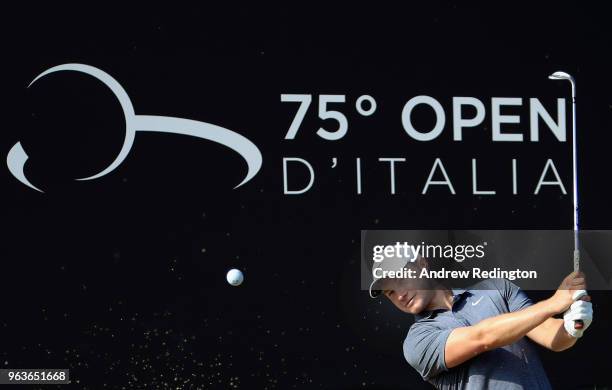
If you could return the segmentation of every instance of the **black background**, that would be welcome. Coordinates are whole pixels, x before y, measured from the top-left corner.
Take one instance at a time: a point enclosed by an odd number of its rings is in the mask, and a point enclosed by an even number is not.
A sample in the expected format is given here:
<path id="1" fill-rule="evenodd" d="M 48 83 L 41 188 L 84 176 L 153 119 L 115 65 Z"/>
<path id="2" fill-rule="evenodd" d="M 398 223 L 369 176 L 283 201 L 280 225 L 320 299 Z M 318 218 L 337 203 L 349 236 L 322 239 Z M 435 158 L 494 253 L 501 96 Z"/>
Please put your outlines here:
<path id="1" fill-rule="evenodd" d="M 544 129 L 539 143 L 492 143 L 490 133 L 490 96 L 524 97 L 523 107 L 507 111 L 521 115 L 521 124 L 507 128 L 528 135 L 527 97 L 538 97 L 553 114 L 557 97 L 568 97 L 569 85 L 545 78 L 555 70 L 564 70 L 577 77 L 582 228 L 610 229 L 609 143 L 612 116 L 610 30 L 606 9 L 570 3 L 491 6 L 436 1 L 429 6 L 386 7 L 312 5 L 228 7 L 142 6 L 53 8 L 26 7 L 7 12 L 2 27 L 2 149 L 5 153 L 19 140 L 30 157 L 25 173 L 45 194 L 26 188 L 3 169 L 2 306 L 0 364 L 3 368 L 69 368 L 76 388 L 141 388 L 354 389 L 429 388 L 403 358 L 401 345 L 412 318 L 395 311 L 388 302 L 372 301 L 359 288 L 359 235 L 361 229 L 462 228 L 572 228 L 571 197 L 552 187 L 532 195 L 547 158 L 553 158 L 567 188 L 571 192 L 571 142 L 559 143 Z M 118 169 L 98 180 L 78 182 L 72 179 L 97 173 L 112 161 L 120 149 L 125 130 L 120 109 L 112 93 L 88 76 L 62 71 L 25 88 L 36 75 L 53 65 L 77 61 L 101 68 L 117 79 L 129 94 L 137 114 L 177 116 L 213 123 L 244 134 L 263 150 L 262 171 L 242 188 L 231 190 L 245 175 L 244 161 L 218 144 L 174 135 L 139 133 L 129 156 Z M 541 353 L 554 388 L 576 388 L 609 385 L 610 292 L 592 292 L 596 319 L 588 333 L 572 350 L 559 354 Z M 348 103 L 336 106 L 349 116 L 349 132 L 341 141 L 324 141 L 314 133 L 319 126 L 334 127 L 332 121 L 322 123 L 316 116 L 316 98 L 295 140 L 283 140 L 297 105 L 279 102 L 280 93 L 346 94 Z M 421 93 L 438 98 L 446 110 L 446 129 L 436 141 L 418 144 L 401 129 L 400 112 L 405 101 Z M 464 130 L 464 142 L 452 142 L 451 96 L 474 96 L 484 101 L 488 116 L 479 128 Z M 282 195 L 282 157 L 302 157 L 313 163 L 317 177 L 313 189 L 300 197 Z M 436 156 L 442 158 L 458 193 L 454 196 L 438 187 L 423 197 L 420 193 Z M 471 157 L 482 161 L 483 185 L 498 190 L 496 197 L 471 196 Z M 390 195 L 388 167 L 376 161 L 380 157 L 406 157 L 408 161 L 397 167 L 397 194 Z M 376 97 L 377 113 L 365 119 L 354 111 L 354 100 L 364 93 Z M 225 272 L 234 266 L 245 271 L 246 282 L 237 289 L 225 283 Z M 364 194 L 355 194 L 354 157 L 361 157 L 364 169 Z M 519 195 L 511 195 L 511 160 L 519 158 Z M 432 125 L 432 117 L 426 111 L 414 113 L 422 128 Z M 529 292 L 534 299 L 544 299 L 550 292 Z M 555 266 L 571 268 L 570 255 Z M 331 157 L 339 157 L 339 166 L 331 170 Z M 296 186 L 306 178 L 291 175 Z"/>

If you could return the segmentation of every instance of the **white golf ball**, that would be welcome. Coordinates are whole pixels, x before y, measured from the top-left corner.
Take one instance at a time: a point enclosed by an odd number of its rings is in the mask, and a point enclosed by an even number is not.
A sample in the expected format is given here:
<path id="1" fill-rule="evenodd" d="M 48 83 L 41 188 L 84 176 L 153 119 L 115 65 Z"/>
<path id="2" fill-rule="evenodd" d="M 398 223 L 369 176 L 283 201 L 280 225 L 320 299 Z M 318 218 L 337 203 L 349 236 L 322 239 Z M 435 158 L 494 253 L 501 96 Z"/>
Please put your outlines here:
<path id="1" fill-rule="evenodd" d="M 242 272 L 240 270 L 236 269 L 233 269 L 229 270 L 226 276 L 227 281 L 230 285 L 235 286 L 239 286 L 244 280 L 244 276 Z"/>

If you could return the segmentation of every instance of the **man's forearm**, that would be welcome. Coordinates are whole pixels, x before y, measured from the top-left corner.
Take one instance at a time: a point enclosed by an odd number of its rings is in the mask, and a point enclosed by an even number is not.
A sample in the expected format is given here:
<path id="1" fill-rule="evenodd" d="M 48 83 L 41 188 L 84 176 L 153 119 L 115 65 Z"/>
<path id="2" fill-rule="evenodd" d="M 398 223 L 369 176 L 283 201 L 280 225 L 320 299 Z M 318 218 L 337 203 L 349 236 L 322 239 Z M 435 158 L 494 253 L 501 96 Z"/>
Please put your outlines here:
<path id="1" fill-rule="evenodd" d="M 546 348 L 556 352 L 562 351 L 569 348 L 575 344 L 577 339 L 568 334 L 564 327 L 564 323 L 563 319 L 554 318 L 550 318 L 526 334 L 533 341 Z"/>
<path id="2" fill-rule="evenodd" d="M 480 354 L 493 349 L 514 343 L 532 330 L 557 313 L 549 299 L 520 310 L 488 318 L 472 326 L 456 328 L 450 333 L 445 346 L 445 362 L 448 368 L 454 367 Z"/>
<path id="3" fill-rule="evenodd" d="M 576 343 L 577 339 L 568 334 L 564 327 L 564 323 L 563 319 L 550 319 L 550 329 L 547 333 L 552 336 L 551 339 L 549 349 L 557 352 L 562 351 L 571 347 Z"/>
<path id="4" fill-rule="evenodd" d="M 586 289 L 586 285 L 583 275 L 579 272 L 575 272 L 567 276 L 552 297 L 521 310 L 488 318 L 474 325 L 456 328 L 451 331 L 446 341 L 444 353 L 444 357 L 447 368 L 452 368 L 484 352 L 514 343 L 555 315 L 565 311 L 575 302 L 574 294 L 578 291 Z M 566 329 L 557 327 L 555 332 L 550 334 L 551 338 L 545 341 L 561 349 L 571 346 L 572 340 L 568 340 L 560 331 L 564 332 Z M 588 308 L 583 308 L 584 313 L 578 313 L 586 319 L 590 318 Z"/>
<path id="5" fill-rule="evenodd" d="M 549 300 L 544 300 L 531 306 L 516 312 L 507 313 L 486 319 L 480 322 L 474 326 L 474 330 L 484 349 L 489 350 L 511 344 L 523 337 L 529 332 L 557 313 L 552 307 Z"/>

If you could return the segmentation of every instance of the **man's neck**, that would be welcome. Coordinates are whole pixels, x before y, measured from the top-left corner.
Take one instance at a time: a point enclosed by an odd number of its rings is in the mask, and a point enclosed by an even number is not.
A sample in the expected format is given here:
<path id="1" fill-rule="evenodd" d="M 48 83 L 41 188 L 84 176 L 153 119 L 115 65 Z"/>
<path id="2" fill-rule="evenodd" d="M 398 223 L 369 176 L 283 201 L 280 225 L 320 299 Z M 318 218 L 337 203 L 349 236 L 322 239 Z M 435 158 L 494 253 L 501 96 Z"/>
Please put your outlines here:
<path id="1" fill-rule="evenodd" d="M 434 296 L 426 308 L 427 311 L 431 311 L 441 309 L 449 310 L 452 308 L 453 300 L 453 294 L 450 289 L 442 288 L 439 285 L 439 289 L 434 290 L 435 295 Z"/>

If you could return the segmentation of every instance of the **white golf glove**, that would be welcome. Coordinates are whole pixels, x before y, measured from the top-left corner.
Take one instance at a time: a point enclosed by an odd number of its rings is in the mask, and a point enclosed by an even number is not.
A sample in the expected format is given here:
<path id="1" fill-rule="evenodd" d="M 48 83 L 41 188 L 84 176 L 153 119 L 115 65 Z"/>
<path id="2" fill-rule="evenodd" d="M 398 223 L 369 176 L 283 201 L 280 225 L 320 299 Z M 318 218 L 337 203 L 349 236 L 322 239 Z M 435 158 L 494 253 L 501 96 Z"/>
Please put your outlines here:
<path id="1" fill-rule="evenodd" d="M 563 317 L 564 321 L 564 327 L 567 333 L 576 338 L 580 338 L 593 321 L 593 311 L 591 302 L 582 301 L 578 299 L 588 294 L 585 290 L 580 290 L 575 292 L 573 297 L 575 301 L 565 313 Z M 582 329 L 575 329 L 575 320 L 581 320 L 584 325 Z"/>

